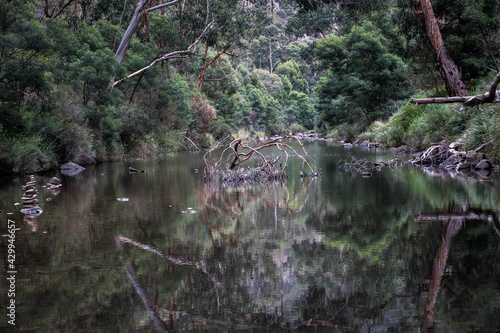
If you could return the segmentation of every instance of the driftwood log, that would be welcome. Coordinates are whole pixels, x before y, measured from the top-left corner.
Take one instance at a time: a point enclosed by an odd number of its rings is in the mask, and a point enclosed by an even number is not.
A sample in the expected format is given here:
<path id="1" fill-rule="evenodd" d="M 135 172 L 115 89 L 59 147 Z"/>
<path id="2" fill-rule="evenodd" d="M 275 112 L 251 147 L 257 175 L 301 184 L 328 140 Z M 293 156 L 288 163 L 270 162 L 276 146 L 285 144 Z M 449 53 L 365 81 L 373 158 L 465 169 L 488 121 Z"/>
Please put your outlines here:
<path id="1" fill-rule="evenodd" d="M 409 103 L 418 104 L 448 103 L 462 103 L 462 106 L 466 108 L 476 106 L 487 103 L 497 103 L 500 99 L 500 91 L 497 90 L 497 88 L 500 83 L 500 71 L 490 84 L 489 91 L 479 95 L 467 96 L 438 97 L 430 98 L 412 98 Z"/>

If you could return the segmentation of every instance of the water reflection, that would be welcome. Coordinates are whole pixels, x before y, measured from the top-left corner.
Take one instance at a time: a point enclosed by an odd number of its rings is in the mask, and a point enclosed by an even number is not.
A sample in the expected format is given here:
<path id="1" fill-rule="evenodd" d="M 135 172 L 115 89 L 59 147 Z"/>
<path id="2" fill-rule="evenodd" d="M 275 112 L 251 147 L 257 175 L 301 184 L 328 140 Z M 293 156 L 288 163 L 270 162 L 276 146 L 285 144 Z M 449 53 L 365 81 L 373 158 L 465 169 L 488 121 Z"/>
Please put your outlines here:
<path id="1" fill-rule="evenodd" d="M 496 232 L 500 237 L 499 228 L 499 220 L 495 211 L 471 207 L 467 204 L 460 205 L 460 204 L 451 203 L 447 208 L 433 214 L 419 214 L 415 220 L 421 222 L 437 221 L 442 222 L 442 233 L 441 240 L 432 265 L 432 272 L 430 278 L 422 280 L 427 294 L 425 302 L 424 314 L 422 317 L 421 332 L 435 332 L 436 328 L 435 307 L 438 294 L 441 287 L 442 278 L 446 274 L 452 276 L 452 265 L 447 265 L 447 261 L 453 239 L 464 225 L 467 221 L 484 220 L 491 222 Z M 458 292 L 452 291 L 459 296 Z"/>
<path id="2" fill-rule="evenodd" d="M 36 230 L 27 223 L 13 204 L 22 194 L 20 181 L 9 183 L 0 191 L 0 217 L 14 219 L 22 226 L 17 235 L 17 257 L 19 267 L 18 304 L 19 331 L 94 331 L 119 332 L 190 331 L 219 332 L 239 331 L 356 332 L 391 331 L 496 331 L 500 326 L 497 314 L 500 307 L 500 235 L 497 214 L 500 203 L 500 191 L 495 178 L 486 183 L 474 180 L 434 177 L 408 165 L 374 169 L 370 178 L 344 170 L 341 161 L 349 158 L 343 149 L 324 142 L 307 144 L 308 151 L 324 174 L 317 178 L 299 178 L 300 162 L 289 161 L 288 178 L 280 182 L 225 187 L 205 184 L 202 174 L 192 170 L 203 170 L 202 154 L 178 154 L 159 162 L 154 160 L 107 164 L 87 168 L 76 176 L 48 175 L 39 182 L 45 182 L 52 176 L 61 177 L 64 186 L 57 197 L 42 189 L 38 198 L 44 213 L 36 218 Z M 380 151 L 348 150 L 358 158 L 389 161 L 395 158 Z M 129 174 L 129 167 L 147 172 Z M 11 329 L 4 321 L 0 321 L 1 330 Z"/>

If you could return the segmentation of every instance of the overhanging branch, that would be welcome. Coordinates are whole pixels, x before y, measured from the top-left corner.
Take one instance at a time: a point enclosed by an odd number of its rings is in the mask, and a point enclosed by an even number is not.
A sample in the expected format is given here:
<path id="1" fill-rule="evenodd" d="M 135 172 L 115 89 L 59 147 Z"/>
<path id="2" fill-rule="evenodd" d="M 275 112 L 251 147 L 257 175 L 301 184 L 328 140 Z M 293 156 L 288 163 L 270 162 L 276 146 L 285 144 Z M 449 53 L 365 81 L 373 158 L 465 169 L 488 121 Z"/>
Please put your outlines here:
<path id="1" fill-rule="evenodd" d="M 197 54 L 193 50 L 194 48 L 199 42 L 206 34 L 208 30 L 213 25 L 214 21 L 211 21 L 205 28 L 195 41 L 185 50 L 179 51 L 175 51 L 164 55 L 154 60 L 147 66 L 133 73 L 128 75 L 124 78 L 119 80 L 112 83 L 112 87 L 114 87 L 118 84 L 125 80 L 133 77 L 144 72 L 152 67 L 159 62 L 164 61 L 170 59 L 180 58 L 184 58 L 192 54 Z"/>

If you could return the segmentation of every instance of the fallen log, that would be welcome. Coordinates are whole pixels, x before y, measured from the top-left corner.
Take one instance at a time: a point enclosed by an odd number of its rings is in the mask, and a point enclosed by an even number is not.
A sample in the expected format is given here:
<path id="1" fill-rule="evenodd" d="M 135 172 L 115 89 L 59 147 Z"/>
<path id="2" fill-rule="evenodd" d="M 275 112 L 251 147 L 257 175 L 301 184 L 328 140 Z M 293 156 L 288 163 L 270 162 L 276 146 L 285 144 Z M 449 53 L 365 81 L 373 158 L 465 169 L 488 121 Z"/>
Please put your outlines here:
<path id="1" fill-rule="evenodd" d="M 500 83 L 500 71 L 490 84 L 489 91 L 482 94 L 470 96 L 458 96 L 446 97 L 424 98 L 412 98 L 409 103 L 418 104 L 449 103 L 462 103 L 462 107 L 466 108 L 476 106 L 487 103 L 496 103 L 500 101 L 500 91 L 497 90 L 497 87 Z"/>

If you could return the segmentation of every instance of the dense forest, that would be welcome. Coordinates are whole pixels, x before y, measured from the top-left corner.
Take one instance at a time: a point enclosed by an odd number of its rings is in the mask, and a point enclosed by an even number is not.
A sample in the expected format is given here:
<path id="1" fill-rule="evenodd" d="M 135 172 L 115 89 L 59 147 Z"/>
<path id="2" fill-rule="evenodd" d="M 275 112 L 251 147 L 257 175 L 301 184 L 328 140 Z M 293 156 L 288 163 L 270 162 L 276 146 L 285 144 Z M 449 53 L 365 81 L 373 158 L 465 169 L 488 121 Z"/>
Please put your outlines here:
<path id="1" fill-rule="evenodd" d="M 369 140 L 389 146 L 407 145 L 415 149 L 424 149 L 432 143 L 464 137 L 466 149 L 473 149 L 486 142 L 492 142 L 487 148 L 492 155 L 500 153 L 500 114 L 494 104 L 481 104 L 471 107 L 455 104 L 410 104 L 411 97 L 439 97 L 481 94 L 488 91 L 491 81 L 500 70 L 500 0 L 357 0 L 172 0 L 122 0 L 3 0 L 0 5 L 0 173 L 36 172 L 46 170 L 68 161 L 84 164 L 139 157 L 160 156 L 171 152 L 211 147 L 228 134 L 268 136 L 313 131 L 335 138 Z"/>

